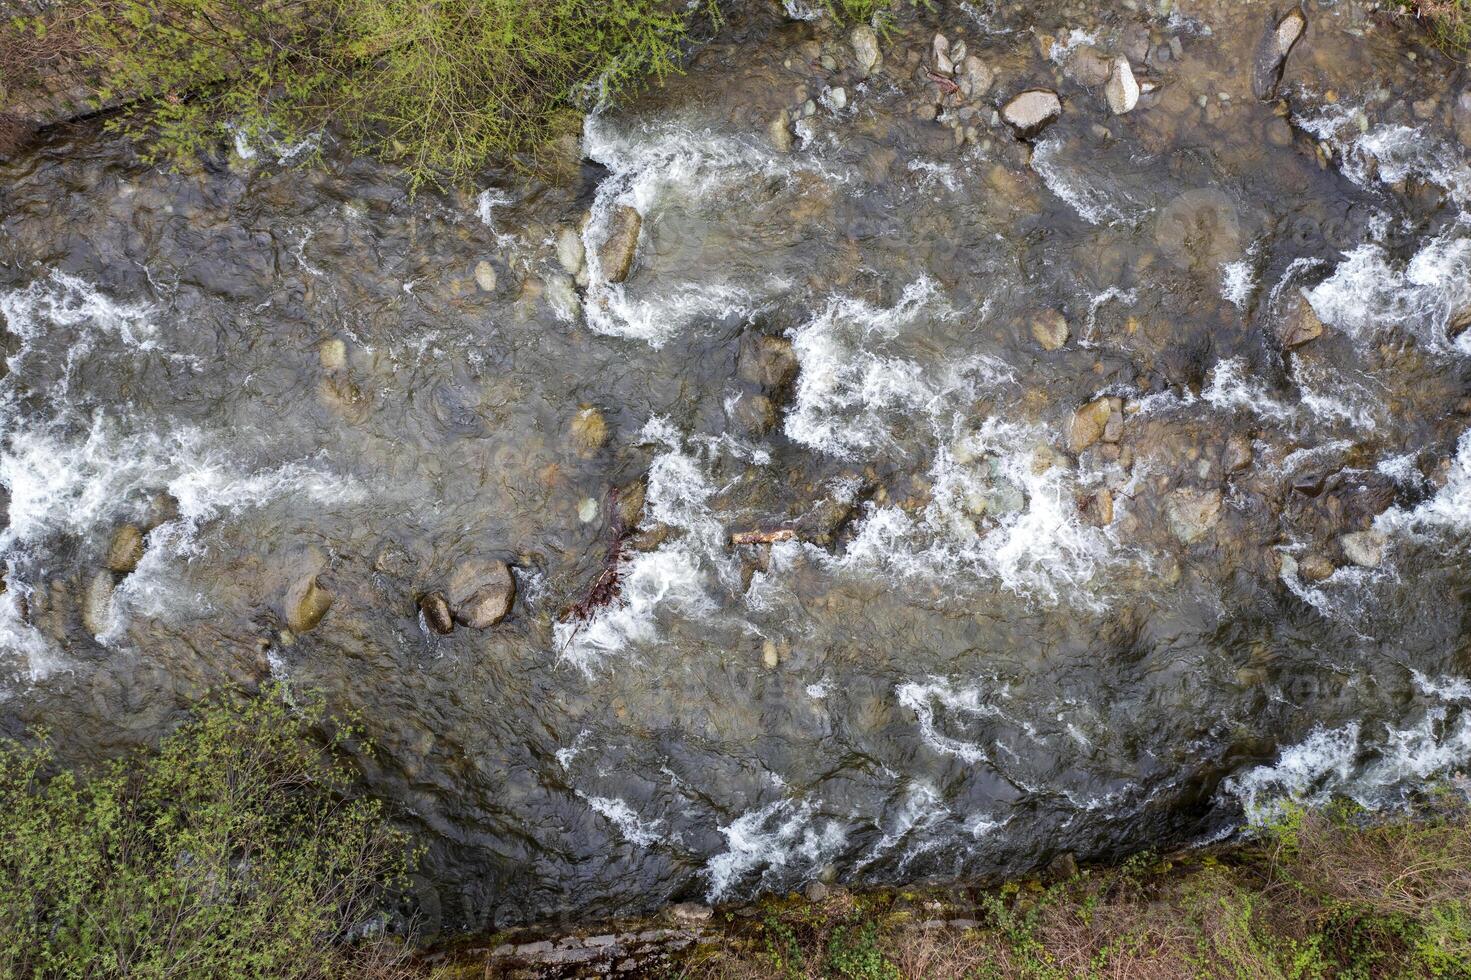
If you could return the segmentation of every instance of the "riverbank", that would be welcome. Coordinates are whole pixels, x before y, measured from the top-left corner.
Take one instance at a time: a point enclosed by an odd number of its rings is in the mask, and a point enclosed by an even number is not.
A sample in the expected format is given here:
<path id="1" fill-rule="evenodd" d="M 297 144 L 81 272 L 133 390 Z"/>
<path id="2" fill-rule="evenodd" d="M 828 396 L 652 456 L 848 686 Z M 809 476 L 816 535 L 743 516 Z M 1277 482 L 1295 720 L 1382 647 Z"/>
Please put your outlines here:
<path id="1" fill-rule="evenodd" d="M 980 980 L 984 978 L 1227 978 L 1456 977 L 1471 974 L 1471 827 L 1462 791 L 1446 789 L 1411 815 L 1372 820 L 1349 805 L 1316 810 L 1290 808 L 1252 840 L 1163 856 L 1143 852 L 1119 866 L 1079 868 L 1068 856 L 1042 875 L 989 884 L 917 884 L 909 887 L 853 890 L 814 882 L 801 892 L 734 906 L 675 905 L 656 918 L 568 932 L 523 930 L 459 944 L 426 957 L 420 965 L 438 979 L 625 976 L 717 980 L 832 978 L 850 980 Z"/>

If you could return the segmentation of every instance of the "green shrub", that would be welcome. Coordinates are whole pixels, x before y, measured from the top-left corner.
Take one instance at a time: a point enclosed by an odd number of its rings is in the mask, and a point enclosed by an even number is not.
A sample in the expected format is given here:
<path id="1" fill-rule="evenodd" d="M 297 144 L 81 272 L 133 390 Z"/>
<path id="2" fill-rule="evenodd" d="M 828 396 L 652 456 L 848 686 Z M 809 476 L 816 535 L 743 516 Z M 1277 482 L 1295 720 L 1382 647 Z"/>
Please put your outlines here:
<path id="1" fill-rule="evenodd" d="M 371 922 L 384 895 L 406 872 L 413 857 L 404 834 L 389 827 L 379 803 L 350 797 L 351 772 L 336 751 L 351 733 L 342 729 L 325 747 L 310 735 L 324 718 L 320 704 L 291 710 L 276 693 L 258 698 L 222 697 L 166 739 L 157 752 L 129 756 L 93 773 L 51 772 L 55 760 L 47 748 L 0 744 L 0 977 L 315 977 L 396 975 L 397 945 L 382 937 L 352 944 Z"/>
<path id="2" fill-rule="evenodd" d="M 1422 23 L 1437 45 L 1453 55 L 1464 56 L 1471 48 L 1471 0 L 1399 0 L 1400 9 L 1412 15 Z"/>

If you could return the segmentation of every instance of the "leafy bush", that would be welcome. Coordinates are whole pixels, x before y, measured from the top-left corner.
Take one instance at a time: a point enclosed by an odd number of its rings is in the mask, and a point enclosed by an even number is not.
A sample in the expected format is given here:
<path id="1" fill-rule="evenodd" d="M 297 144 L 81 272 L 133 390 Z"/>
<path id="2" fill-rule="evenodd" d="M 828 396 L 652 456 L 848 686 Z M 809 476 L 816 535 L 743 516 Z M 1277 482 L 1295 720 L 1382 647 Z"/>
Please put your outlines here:
<path id="1" fill-rule="evenodd" d="M 88 775 L 52 771 L 54 760 L 48 748 L 0 744 L 0 977 L 395 977 L 398 945 L 385 938 L 375 915 L 384 893 L 405 875 L 413 856 L 404 835 L 387 824 L 380 803 L 350 797 L 351 772 L 336 751 L 352 731 L 341 729 L 325 747 L 310 734 L 324 718 L 319 703 L 291 710 L 277 694 L 260 698 L 222 697 L 166 739 L 157 752 L 127 757 Z"/>
<path id="2" fill-rule="evenodd" d="M 1464 55 L 1471 50 L 1471 0 L 1399 0 L 1400 8 L 1416 17 L 1425 27 L 1437 44 L 1451 54 Z"/>

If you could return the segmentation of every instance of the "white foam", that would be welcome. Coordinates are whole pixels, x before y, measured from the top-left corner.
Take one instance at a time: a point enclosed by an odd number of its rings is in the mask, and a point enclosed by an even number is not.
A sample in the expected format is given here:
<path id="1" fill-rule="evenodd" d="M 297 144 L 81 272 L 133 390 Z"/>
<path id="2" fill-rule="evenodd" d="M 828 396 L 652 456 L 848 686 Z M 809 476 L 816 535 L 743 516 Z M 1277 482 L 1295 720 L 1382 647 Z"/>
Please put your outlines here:
<path id="1" fill-rule="evenodd" d="M 1030 165 L 1051 192 L 1069 206 L 1088 223 L 1096 225 L 1113 225 L 1138 221 L 1153 210 L 1132 200 L 1122 186 L 1109 178 L 1106 171 L 1094 171 L 1064 165 L 1061 160 L 1065 143 L 1061 136 L 1053 135 L 1040 140 L 1033 149 Z"/>
<path id="2" fill-rule="evenodd" d="M 646 523 L 661 524 L 684 531 L 679 537 L 661 543 L 657 550 L 636 553 L 622 565 L 620 594 L 613 604 L 596 612 L 588 622 L 560 622 L 553 631 L 559 659 L 589 673 L 606 655 L 653 642 L 658 638 L 657 613 L 664 608 L 693 617 L 711 617 L 717 608 L 710 590 L 715 584 L 739 585 L 739 570 L 726 554 L 724 526 L 710 512 L 708 500 L 717 490 L 710 482 L 702 460 L 691 452 L 667 419 L 656 417 L 646 425 L 640 439 L 664 446 L 664 451 L 650 463 L 646 493 Z M 727 445 L 717 440 L 702 444 L 706 453 L 718 453 Z"/>
<path id="3" fill-rule="evenodd" d="M 1411 677 L 1416 687 L 1425 695 L 1448 701 L 1471 701 L 1471 679 L 1449 676 L 1433 679 L 1418 670 L 1411 670 Z"/>
<path id="4" fill-rule="evenodd" d="M 1221 293 L 1223 298 L 1241 310 L 1245 310 L 1255 289 L 1255 273 L 1249 260 L 1222 263 Z"/>
<path id="5" fill-rule="evenodd" d="M 1388 533 L 1400 533 L 1416 536 L 1428 534 L 1438 531 L 1463 532 L 1471 528 L 1471 428 L 1459 437 L 1456 453 L 1445 483 L 1433 496 L 1410 507 L 1395 505 L 1375 518 L 1375 529 Z"/>
<path id="6" fill-rule="evenodd" d="M 1353 772 L 1359 749 L 1359 726 L 1356 721 L 1337 729 L 1314 728 L 1301 743 L 1281 748 L 1275 764 L 1258 766 L 1226 781 L 1223 788 L 1241 802 L 1250 820 L 1263 823 L 1278 814 L 1284 801 L 1322 803 L 1346 784 Z"/>
<path id="7" fill-rule="evenodd" d="M 813 870 L 842 850 L 847 838 L 844 828 L 835 820 L 814 819 L 815 808 L 811 802 L 783 799 L 746 812 L 729 824 L 718 828 L 727 841 L 727 850 L 709 860 L 704 872 L 709 881 L 707 900 L 714 902 L 730 893 L 759 869 L 761 873 L 757 888 L 767 887 L 787 868 Z"/>
<path id="8" fill-rule="evenodd" d="M 621 799 L 588 795 L 579 791 L 577 795 L 586 801 L 592 809 L 612 823 L 622 836 L 630 842 L 640 847 L 646 847 L 663 841 L 662 820 L 650 822 L 643 820 L 629 804 Z"/>
<path id="9" fill-rule="evenodd" d="M 721 277 L 722 269 L 709 267 L 698 281 L 670 281 L 663 276 L 635 291 L 630 283 L 607 283 L 598 249 L 608 237 L 618 206 L 632 207 L 644 218 L 641 238 L 646 238 L 667 201 L 700 202 L 717 197 L 727 208 L 742 190 L 773 180 L 789 180 L 800 168 L 820 169 L 815 158 L 796 161 L 750 136 L 725 134 L 667 117 L 635 123 L 625 130 L 599 112 L 585 118 L 583 153 L 610 170 L 599 185 L 583 235 L 589 280 L 584 310 L 589 327 L 600 333 L 640 340 L 658 349 L 697 318 L 749 316 L 758 311 L 765 298 L 789 287 L 781 278 L 742 284 Z M 830 180 L 841 180 L 839 174 L 823 173 Z"/>
<path id="10" fill-rule="evenodd" d="M 801 366 L 792 405 L 785 420 L 785 434 L 794 441 L 836 456 L 851 457 L 859 452 L 893 444 L 892 427 L 896 421 L 928 416 L 932 428 L 947 422 L 957 403 L 1014 379 L 1005 362 L 986 356 L 951 358 L 928 364 L 889 351 L 894 341 L 921 324 L 956 316 L 933 281 L 923 276 L 906 286 L 894 307 L 877 307 L 855 297 L 832 297 L 818 314 L 793 332 L 793 347 Z"/>
<path id="11" fill-rule="evenodd" d="M 978 686 L 956 687 L 947 679 L 931 677 L 926 683 L 908 682 L 896 687 L 896 698 L 900 705 L 915 712 L 921 738 L 927 746 L 939 753 L 955 757 L 972 764 L 990 761 L 989 753 L 980 745 L 950 736 L 941 731 L 936 717 L 937 709 L 954 716 L 963 724 L 969 719 L 1000 716 L 1000 710 L 986 701 L 984 692 Z"/>
<path id="12" fill-rule="evenodd" d="M 1369 187 L 1377 181 L 1386 185 L 1395 184 L 1410 177 L 1421 177 L 1446 189 L 1456 203 L 1464 206 L 1471 201 L 1471 168 L 1459 147 L 1420 128 L 1399 124 L 1370 124 L 1363 109 L 1350 103 L 1337 103 L 1296 118 L 1298 125 L 1318 138 L 1331 144 L 1337 151 L 1342 172 L 1360 186 Z"/>
<path id="13" fill-rule="evenodd" d="M 1391 329 L 1403 331 L 1431 348 L 1448 348 L 1447 325 L 1453 314 L 1471 304 L 1471 226 L 1462 220 L 1425 243 L 1403 267 L 1392 261 L 1382 245 L 1364 242 L 1346 254 L 1329 277 L 1304 294 L 1324 322 L 1363 343 L 1374 342 Z"/>
<path id="14" fill-rule="evenodd" d="M 879 860 L 907 839 L 914 841 L 898 863 L 900 873 L 915 857 L 944 843 L 944 839 L 933 835 L 934 829 L 950 817 L 950 809 L 944 802 L 942 794 L 929 782 L 918 780 L 907 783 L 897 808 L 883 829 L 880 837 L 854 865 L 854 871 L 859 870 Z"/>

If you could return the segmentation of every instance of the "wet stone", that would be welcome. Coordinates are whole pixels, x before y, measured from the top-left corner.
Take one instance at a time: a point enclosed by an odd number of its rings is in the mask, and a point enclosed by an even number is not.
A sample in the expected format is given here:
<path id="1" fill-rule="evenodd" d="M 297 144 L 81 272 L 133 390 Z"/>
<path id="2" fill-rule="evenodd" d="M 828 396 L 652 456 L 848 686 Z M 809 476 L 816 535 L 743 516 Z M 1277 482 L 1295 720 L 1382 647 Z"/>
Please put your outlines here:
<path id="1" fill-rule="evenodd" d="M 1069 325 L 1063 314 L 1056 310 L 1046 310 L 1032 317 L 1030 324 L 1032 336 L 1043 349 L 1049 351 L 1057 350 L 1064 346 L 1069 338 Z"/>
<path id="2" fill-rule="evenodd" d="M 1297 562 L 1298 573 L 1302 580 L 1311 583 L 1321 582 L 1332 576 L 1337 569 L 1332 560 L 1322 554 L 1308 554 Z"/>
<path id="3" fill-rule="evenodd" d="M 1172 493 L 1166 508 L 1168 523 L 1173 534 L 1182 544 L 1192 545 L 1206 538 L 1219 523 L 1223 501 L 1220 490 L 1181 488 Z"/>
<path id="4" fill-rule="evenodd" d="M 465 560 L 456 567 L 449 580 L 445 594 L 456 622 L 471 629 L 484 629 L 496 625 L 508 614 L 514 601 L 516 589 L 514 578 L 507 564 L 499 561 Z"/>
<path id="5" fill-rule="evenodd" d="M 88 633 L 94 636 L 99 636 L 106 632 L 110 622 L 114 583 L 113 574 L 107 571 L 98 571 L 89 579 L 82 598 L 81 613 L 83 626 Z"/>
<path id="6" fill-rule="evenodd" d="M 1300 346 L 1321 336 L 1324 331 L 1324 325 L 1305 296 L 1299 292 L 1277 327 L 1277 337 L 1282 348 L 1288 350 Z"/>
<path id="7" fill-rule="evenodd" d="M 144 555 L 144 537 L 142 532 L 135 524 L 125 524 L 118 528 L 111 541 L 106 556 L 106 566 L 110 571 L 121 574 L 128 574 L 135 570 Z"/>
<path id="8" fill-rule="evenodd" d="M 1006 103 L 1002 110 L 1002 118 L 1024 139 L 1037 135 L 1061 116 L 1061 103 L 1056 93 L 1049 90 L 1034 89 L 1022 92 Z"/>
<path id="9" fill-rule="evenodd" d="M 1127 58 L 1121 58 L 1115 60 L 1109 79 L 1105 87 L 1105 95 L 1111 111 L 1117 115 L 1130 112 L 1137 104 L 1140 93 L 1139 87 Z"/>
<path id="10" fill-rule="evenodd" d="M 791 384 L 799 371 L 800 363 L 794 351 L 791 341 L 784 337 L 761 334 L 745 336 L 738 356 L 737 371 L 741 380 L 757 385 L 771 392 L 781 391 Z"/>
<path id="11" fill-rule="evenodd" d="M 878 37 L 873 28 L 865 24 L 859 24 L 850 32 L 850 41 L 854 54 L 856 67 L 862 75 L 869 75 L 878 65 L 881 58 Z"/>
<path id="12" fill-rule="evenodd" d="M 598 249 L 599 263 L 604 279 L 611 283 L 620 283 L 626 280 L 631 270 L 635 256 L 642 220 L 638 211 L 624 204 L 615 208 L 609 222 L 608 235 Z"/>
<path id="13" fill-rule="evenodd" d="M 1286 60 L 1307 27 L 1306 18 L 1300 9 L 1294 8 L 1281 19 L 1267 29 L 1259 41 L 1254 59 L 1252 82 L 1254 97 L 1264 101 L 1274 98 L 1282 78 Z"/>
<path id="14" fill-rule="evenodd" d="M 1088 403 L 1075 413 L 1069 431 L 1069 450 L 1074 453 L 1081 453 L 1101 440 L 1116 442 L 1121 435 L 1122 420 L 1120 407 L 1116 398 L 1102 397 Z M 1113 430 L 1109 428 L 1117 414 L 1118 418 Z"/>
<path id="15" fill-rule="evenodd" d="M 795 144 L 792 129 L 792 122 L 789 112 L 784 109 L 768 124 L 767 130 L 768 138 L 773 148 L 780 153 L 791 153 Z"/>
<path id="16" fill-rule="evenodd" d="M 333 595 L 319 585 L 315 574 L 298 578 L 288 591 L 285 602 L 285 617 L 288 628 L 294 633 L 299 634 L 309 631 L 318 625 L 332 605 Z"/>
<path id="17" fill-rule="evenodd" d="M 609 427 L 601 411 L 594 406 L 584 406 L 574 415 L 569 428 L 571 442 L 578 453 L 584 456 L 592 456 L 607 443 L 610 433 Z"/>
<path id="18" fill-rule="evenodd" d="M 347 351 L 345 342 L 338 338 L 332 338 L 322 342 L 318 348 L 319 362 L 323 370 L 330 372 L 337 372 L 345 369 L 347 362 Z"/>
<path id="19" fill-rule="evenodd" d="M 585 249 L 582 236 L 575 228 L 565 226 L 559 231 L 556 242 L 556 253 L 559 264 L 567 272 L 575 276 L 581 271 L 585 260 Z"/>
<path id="20" fill-rule="evenodd" d="M 1377 568 L 1382 563 L 1388 539 L 1382 532 L 1372 531 L 1361 531 L 1342 535 L 1339 539 L 1339 544 L 1346 558 L 1356 565 L 1368 568 Z"/>
<path id="21" fill-rule="evenodd" d="M 418 608 L 427 627 L 436 633 L 446 635 L 452 632 L 455 624 L 447 602 L 443 595 L 437 592 L 433 592 L 422 596 L 418 602 Z"/>
<path id="22" fill-rule="evenodd" d="M 477 287 L 483 292 L 494 292 L 497 285 L 497 275 L 494 267 L 489 261 L 481 260 L 474 266 L 474 277 Z"/>

